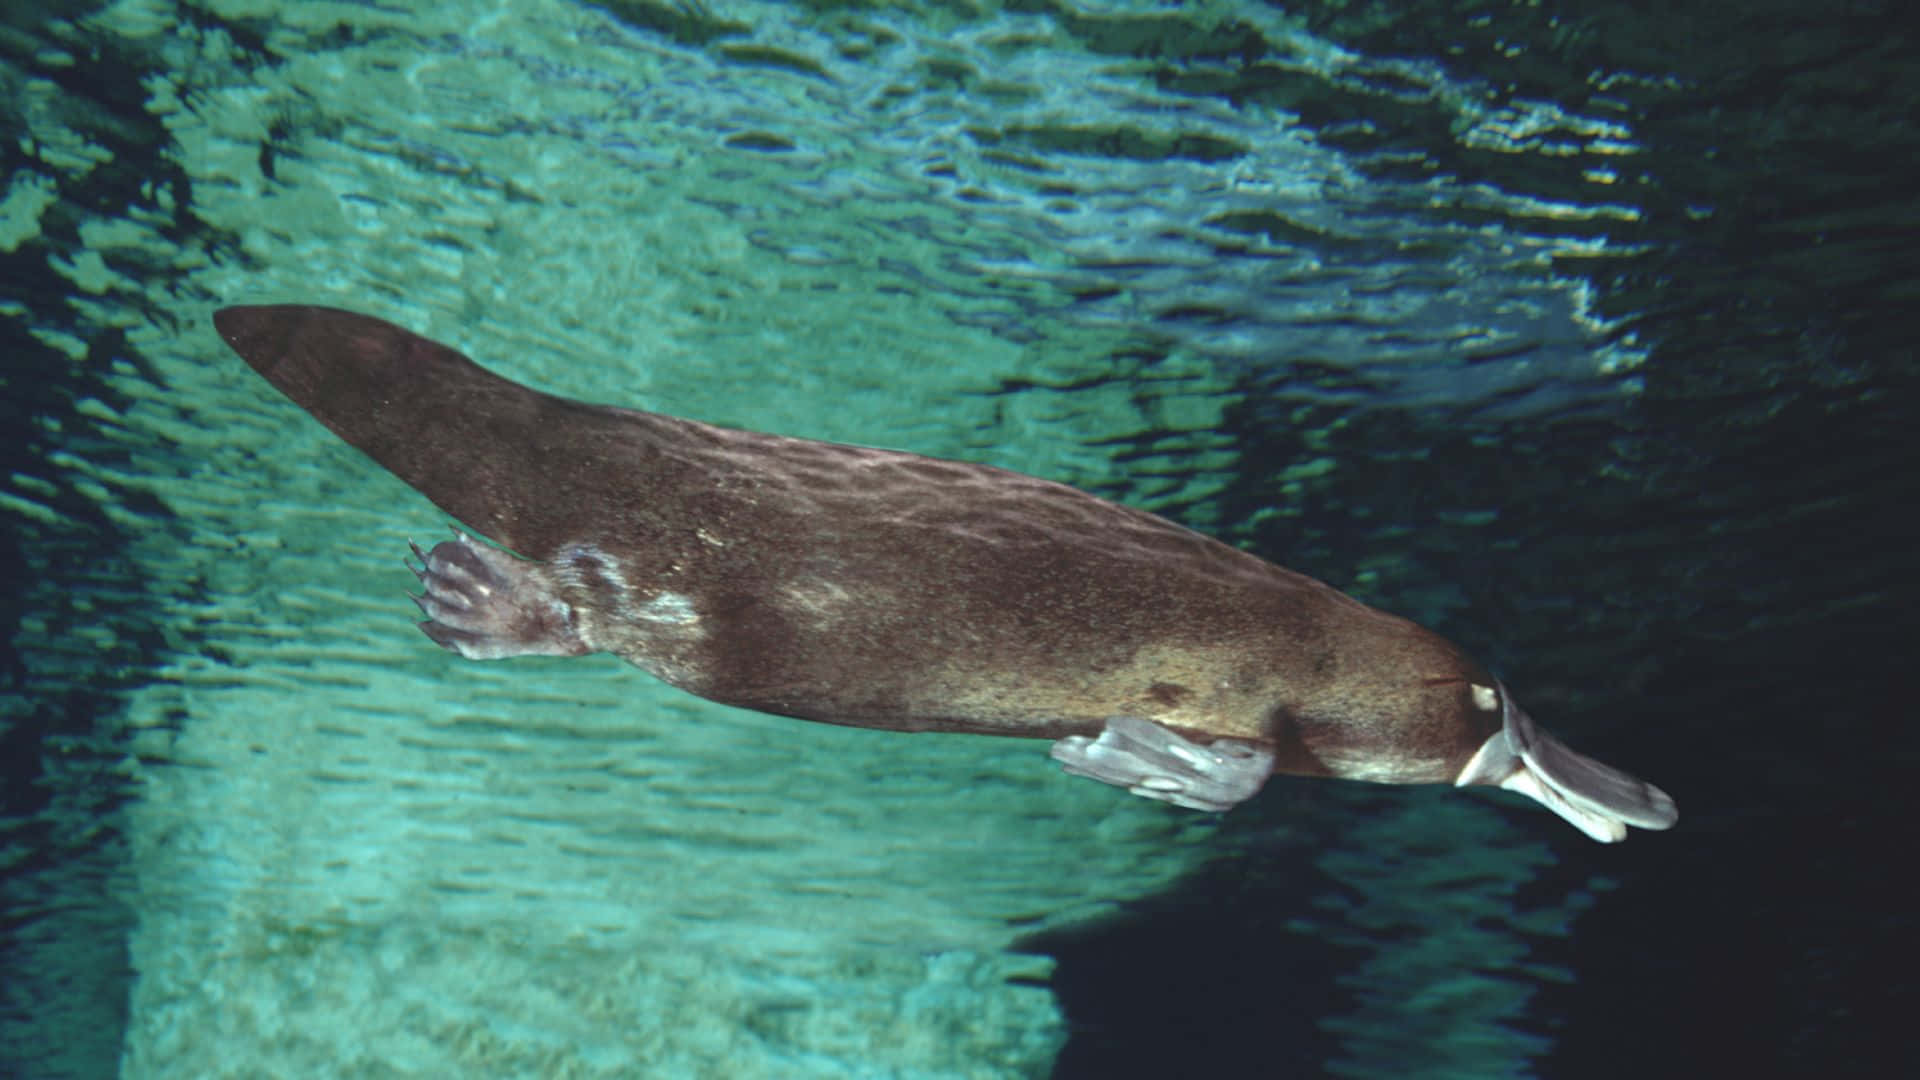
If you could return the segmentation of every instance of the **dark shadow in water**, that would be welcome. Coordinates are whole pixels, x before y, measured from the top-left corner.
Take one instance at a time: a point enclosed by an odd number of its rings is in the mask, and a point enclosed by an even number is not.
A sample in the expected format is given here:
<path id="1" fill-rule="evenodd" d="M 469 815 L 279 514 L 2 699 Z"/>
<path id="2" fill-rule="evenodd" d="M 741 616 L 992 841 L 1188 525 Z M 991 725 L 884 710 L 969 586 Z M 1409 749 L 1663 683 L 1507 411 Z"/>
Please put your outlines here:
<path id="1" fill-rule="evenodd" d="M 87 310 L 102 303 L 168 326 L 172 318 L 150 300 L 176 269 L 130 248 L 112 253 L 110 268 L 142 284 L 138 292 L 75 297 L 71 278 L 54 268 L 87 252 L 82 226 L 135 213 L 181 246 L 205 246 L 186 177 L 166 153 L 170 135 L 146 107 L 153 63 L 110 47 L 75 48 L 83 33 L 55 23 L 50 5 L 8 5 L 0 74 L 27 101 L 21 80 L 45 80 L 60 92 L 31 96 L 77 139 L 105 151 L 106 160 L 69 172 L 27 138 L 0 137 L 0 173 L 16 184 L 39 182 L 55 192 L 36 233 L 0 257 L 0 294 L 26 310 L 0 323 L 0 476 L 12 495 L 43 509 L 35 514 L 6 509 L 0 547 L 0 867 L 0 1073 L 10 1077 L 99 1077 L 117 1072 L 132 980 L 125 942 L 134 918 L 126 906 L 121 808 L 133 795 L 121 770 L 123 693 L 149 682 L 171 646 L 193 646 L 192 627 L 163 626 L 170 606 L 192 599 L 196 583 L 143 581 L 126 553 L 136 528 L 173 528 L 170 512 L 156 499 L 111 478 L 143 471 L 131 440 L 102 415 L 120 416 L 135 403 L 114 381 L 154 376 L 117 328 L 98 325 Z M 77 357 L 55 348 L 29 329 L 85 343 Z"/>
<path id="2" fill-rule="evenodd" d="M 1040 935 L 1022 942 L 1022 951 L 1053 955 L 1060 963 L 1051 985 L 1067 1018 L 1071 1038 L 1052 1072 L 1054 1080 L 1135 1076 L 1202 1076 L 1220 1078 L 1316 1075 L 1337 1044 L 1315 1025 L 1323 1013 L 1340 1010 L 1346 996 L 1334 979 L 1361 950 L 1339 948 L 1287 926 L 1289 917 L 1340 886 L 1304 860 L 1275 855 L 1216 859 L 1171 890 L 1098 923 Z"/>

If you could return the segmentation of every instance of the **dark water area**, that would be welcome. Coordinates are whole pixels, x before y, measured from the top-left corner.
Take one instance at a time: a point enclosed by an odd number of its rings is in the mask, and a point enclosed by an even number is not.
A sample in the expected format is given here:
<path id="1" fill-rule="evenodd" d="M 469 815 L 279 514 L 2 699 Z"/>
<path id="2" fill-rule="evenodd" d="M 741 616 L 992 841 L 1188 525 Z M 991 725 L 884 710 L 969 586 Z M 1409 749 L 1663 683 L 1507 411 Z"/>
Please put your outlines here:
<path id="1" fill-rule="evenodd" d="M 732 5 L 625 1 L 601 5 L 9 4 L 0 20 L 0 556 L 0 1075 L 1216 1076 L 1885 1076 L 1907 1068 L 1919 888 L 1907 882 L 1920 740 L 1909 717 L 1917 511 L 1920 63 L 1906 10 L 1893 4 Z M 1601 847 L 1517 797 L 1281 778 L 1215 825 L 1042 769 L 1036 744 L 950 743 L 738 718 L 606 667 L 450 668 L 408 626 L 397 552 L 440 520 L 252 380 L 210 332 L 213 307 L 261 299 L 339 304 L 403 322 L 543 389 L 750 427 L 1002 464 L 1154 510 L 1434 628 L 1476 655 L 1567 741 L 1674 794 L 1680 824 Z"/>

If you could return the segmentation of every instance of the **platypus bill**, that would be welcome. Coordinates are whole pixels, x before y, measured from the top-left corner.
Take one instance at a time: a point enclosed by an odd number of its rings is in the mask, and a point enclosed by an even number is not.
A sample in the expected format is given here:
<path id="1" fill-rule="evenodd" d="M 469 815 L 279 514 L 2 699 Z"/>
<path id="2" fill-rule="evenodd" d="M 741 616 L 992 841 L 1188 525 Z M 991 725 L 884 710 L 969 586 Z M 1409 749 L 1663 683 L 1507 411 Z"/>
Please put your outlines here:
<path id="1" fill-rule="evenodd" d="M 1219 812 L 1252 796 L 1274 772 L 1390 782 L 1496 785 L 1530 795 L 1597 840 L 1620 841 L 1629 826 L 1665 830 L 1678 819 L 1674 802 L 1656 787 L 1576 753 L 1533 724 L 1498 680 L 1441 637 L 1315 581 L 1155 516 L 1054 483 L 992 467 L 746 431 L 551 396 L 491 374 L 452 349 L 372 317 L 322 306 L 229 306 L 213 316 L 219 334 L 242 358 L 311 415 L 492 544 L 462 533 L 418 556 L 426 634 L 469 659 L 612 652 L 683 690 L 723 703 L 811 720 L 893 730 L 963 732 L 1046 738 L 1065 770 L 1180 806 Z"/>

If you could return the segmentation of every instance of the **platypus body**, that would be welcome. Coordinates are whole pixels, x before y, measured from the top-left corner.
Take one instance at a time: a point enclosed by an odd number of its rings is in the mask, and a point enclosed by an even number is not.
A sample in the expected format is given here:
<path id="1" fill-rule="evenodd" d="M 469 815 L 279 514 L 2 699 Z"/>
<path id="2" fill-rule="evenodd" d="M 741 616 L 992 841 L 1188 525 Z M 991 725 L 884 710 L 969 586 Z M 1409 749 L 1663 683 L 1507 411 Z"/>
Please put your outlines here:
<path id="1" fill-rule="evenodd" d="M 469 659 L 610 652 L 699 697 L 770 713 L 860 727 L 1044 737 L 1067 770 L 1182 806 L 1221 811 L 1253 795 L 1273 772 L 1405 783 L 1492 784 L 1528 793 L 1598 840 L 1621 840 L 1628 825 L 1663 830 L 1676 821 L 1674 802 L 1658 789 L 1576 753 L 1534 726 L 1494 677 L 1441 637 L 1317 582 L 1153 515 L 1051 482 L 992 467 L 747 431 L 547 395 L 488 372 L 454 350 L 374 318 L 319 306 L 226 307 L 213 317 L 220 335 L 244 360 L 327 427 L 493 545 L 463 533 L 418 556 L 426 634 Z"/>

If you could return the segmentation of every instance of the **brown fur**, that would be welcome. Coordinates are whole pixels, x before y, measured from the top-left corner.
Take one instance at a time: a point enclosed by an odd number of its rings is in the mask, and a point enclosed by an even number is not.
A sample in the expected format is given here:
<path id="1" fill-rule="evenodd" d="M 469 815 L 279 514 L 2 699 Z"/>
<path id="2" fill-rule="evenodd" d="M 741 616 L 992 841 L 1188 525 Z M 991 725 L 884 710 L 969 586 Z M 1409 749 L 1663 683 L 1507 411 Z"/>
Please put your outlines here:
<path id="1" fill-rule="evenodd" d="M 1157 517 L 1047 481 L 985 466 L 737 430 L 544 395 L 485 371 L 455 351 L 374 318 L 319 307 L 227 308 L 215 316 L 221 334 L 245 360 L 324 424 L 477 532 L 532 560 L 575 610 L 581 637 L 703 697 L 763 711 L 855 726 L 1045 737 L 1096 733 L 1107 717 L 1133 714 L 1196 737 L 1250 739 L 1275 747 L 1279 771 L 1449 781 L 1500 722 L 1473 705 L 1469 686 L 1494 680 L 1447 642 L 1409 622 L 1371 609 L 1322 584 Z"/>

